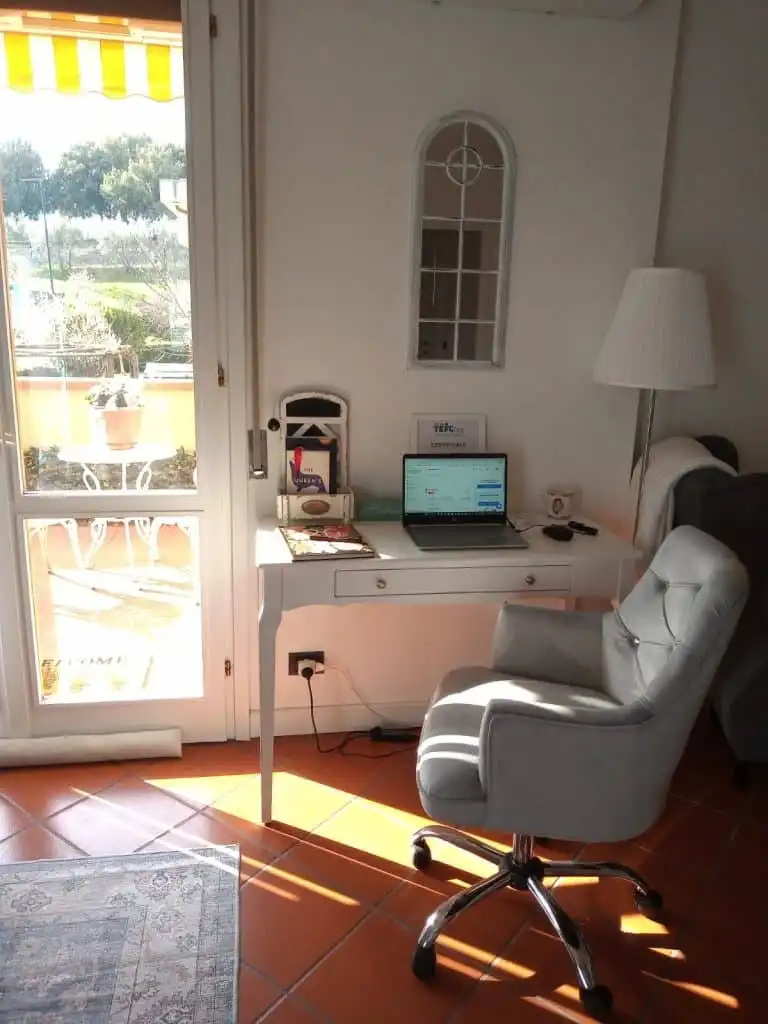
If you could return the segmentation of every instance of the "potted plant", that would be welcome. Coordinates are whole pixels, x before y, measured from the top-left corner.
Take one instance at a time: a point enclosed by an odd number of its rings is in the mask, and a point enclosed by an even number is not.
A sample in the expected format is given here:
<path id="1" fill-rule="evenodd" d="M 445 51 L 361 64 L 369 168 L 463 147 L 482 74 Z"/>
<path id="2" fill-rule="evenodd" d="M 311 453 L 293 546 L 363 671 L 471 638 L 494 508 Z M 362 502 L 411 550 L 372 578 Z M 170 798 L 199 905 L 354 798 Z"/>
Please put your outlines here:
<path id="1" fill-rule="evenodd" d="M 103 380 L 91 388 L 86 398 L 91 407 L 99 439 L 109 447 L 115 449 L 127 449 L 135 446 L 139 440 L 143 407 L 143 402 L 137 380 L 123 375 Z"/>

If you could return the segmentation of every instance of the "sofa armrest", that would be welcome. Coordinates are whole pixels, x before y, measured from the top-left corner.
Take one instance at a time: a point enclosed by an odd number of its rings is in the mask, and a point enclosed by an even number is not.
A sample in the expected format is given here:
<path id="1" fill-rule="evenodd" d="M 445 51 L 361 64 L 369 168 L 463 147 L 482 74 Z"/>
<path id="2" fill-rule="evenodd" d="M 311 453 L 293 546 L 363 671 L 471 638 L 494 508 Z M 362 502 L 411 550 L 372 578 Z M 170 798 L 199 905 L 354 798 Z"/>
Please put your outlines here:
<path id="1" fill-rule="evenodd" d="M 493 639 L 493 668 L 515 676 L 591 688 L 599 688 L 602 680 L 602 614 L 559 611 L 531 606 L 509 604 L 504 606 L 499 616 Z"/>

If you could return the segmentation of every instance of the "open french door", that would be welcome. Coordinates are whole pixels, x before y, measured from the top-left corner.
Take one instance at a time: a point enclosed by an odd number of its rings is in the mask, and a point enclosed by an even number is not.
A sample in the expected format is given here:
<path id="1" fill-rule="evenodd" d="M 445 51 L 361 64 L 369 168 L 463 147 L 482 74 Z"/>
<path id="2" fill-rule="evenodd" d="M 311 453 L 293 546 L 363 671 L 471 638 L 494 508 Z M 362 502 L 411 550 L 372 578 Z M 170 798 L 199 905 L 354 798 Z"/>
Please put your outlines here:
<path id="1" fill-rule="evenodd" d="M 4 86 L 26 134 L 18 140 L 37 157 L 36 173 L 0 175 L 5 204 L 0 271 L 0 420 L 0 548 L 5 552 L 1 623 L 0 736 L 31 737 L 181 727 L 185 741 L 218 740 L 247 733 L 248 658 L 235 669 L 235 651 L 245 648 L 247 605 L 235 612 L 233 551 L 249 548 L 237 531 L 248 526 L 232 510 L 233 474 L 246 474 L 245 430 L 232 431 L 245 417 L 242 331 L 233 312 L 243 296 L 222 291 L 241 239 L 222 245 L 222 229 L 237 216 L 239 166 L 230 181 L 213 166 L 219 139 L 214 105 L 240 103 L 238 76 L 224 73 L 216 91 L 215 25 L 208 3 L 185 0 L 180 23 L 114 17 L 115 0 L 104 0 L 104 17 L 1 15 Z M 48 137 L 56 117 L 67 118 L 67 138 L 57 150 Z M 238 68 L 235 25 L 226 32 Z M 218 189 L 227 190 L 223 211 L 217 216 Z M 14 140 L 0 136 L 6 158 Z"/>

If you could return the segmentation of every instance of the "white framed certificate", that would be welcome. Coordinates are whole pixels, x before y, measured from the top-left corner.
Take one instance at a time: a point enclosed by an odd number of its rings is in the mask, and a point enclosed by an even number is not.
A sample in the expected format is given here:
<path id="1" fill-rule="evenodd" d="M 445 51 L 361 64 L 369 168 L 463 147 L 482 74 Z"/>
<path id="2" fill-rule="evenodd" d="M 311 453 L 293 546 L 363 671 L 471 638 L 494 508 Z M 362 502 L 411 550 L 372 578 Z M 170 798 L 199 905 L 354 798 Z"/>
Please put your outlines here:
<path id="1" fill-rule="evenodd" d="M 486 415 L 462 414 L 415 414 L 412 419 L 411 450 L 418 454 L 462 452 L 484 452 L 486 447 Z"/>

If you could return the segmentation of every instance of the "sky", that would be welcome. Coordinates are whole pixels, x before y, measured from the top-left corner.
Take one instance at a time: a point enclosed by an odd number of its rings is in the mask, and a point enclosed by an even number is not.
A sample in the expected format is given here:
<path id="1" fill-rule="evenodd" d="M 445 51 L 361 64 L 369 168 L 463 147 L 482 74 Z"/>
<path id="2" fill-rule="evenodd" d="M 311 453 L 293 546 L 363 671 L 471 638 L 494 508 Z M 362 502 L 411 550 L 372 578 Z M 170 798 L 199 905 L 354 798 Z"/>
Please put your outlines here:
<path id="1" fill-rule="evenodd" d="M 29 140 L 40 154 L 47 169 L 54 170 L 62 153 L 76 143 L 84 141 L 102 141 L 108 137 L 121 134 L 149 134 L 155 141 L 185 144 L 184 100 L 180 99 L 162 103 L 140 97 L 112 100 L 100 95 L 71 96 L 40 91 L 33 94 L 20 94 L 4 88 L 0 92 L 0 143 L 19 138 Z"/>

